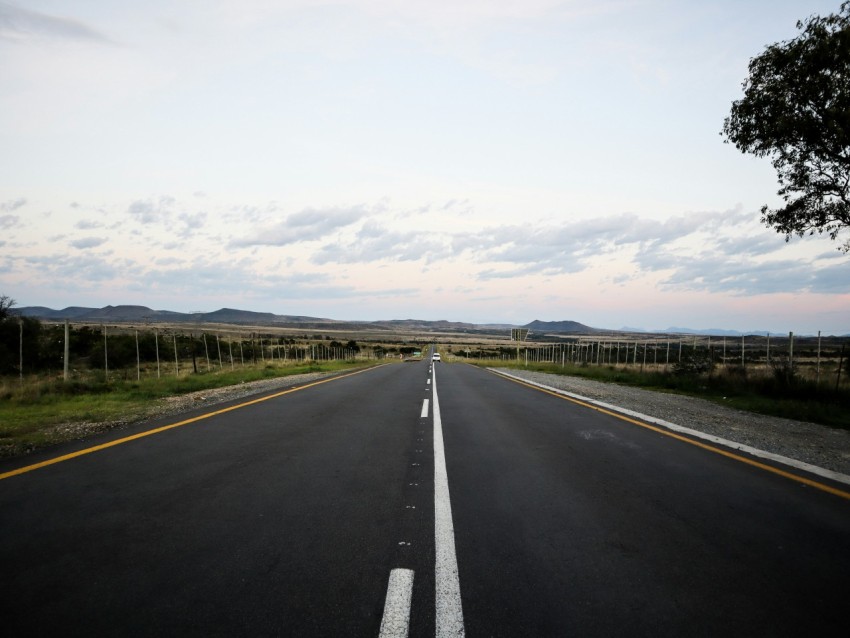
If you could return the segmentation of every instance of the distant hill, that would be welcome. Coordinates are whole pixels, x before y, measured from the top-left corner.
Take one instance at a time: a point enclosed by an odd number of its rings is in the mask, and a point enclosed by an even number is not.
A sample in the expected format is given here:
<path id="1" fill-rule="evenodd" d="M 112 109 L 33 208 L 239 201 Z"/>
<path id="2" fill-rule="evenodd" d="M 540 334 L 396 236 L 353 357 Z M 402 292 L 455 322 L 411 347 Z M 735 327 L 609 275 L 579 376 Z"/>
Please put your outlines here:
<path id="1" fill-rule="evenodd" d="M 528 329 L 535 333 L 558 333 L 581 334 L 591 334 L 601 332 L 601 330 L 587 326 L 578 322 L 572 321 L 561 321 L 549 322 L 536 320 L 522 327 Z"/>
<path id="2" fill-rule="evenodd" d="M 224 308 L 209 313 L 185 313 L 163 310 L 154 310 L 146 306 L 130 305 L 109 306 L 102 308 L 69 307 L 61 310 L 56 310 L 44 307 L 23 307 L 14 309 L 17 314 L 52 321 L 61 321 L 65 319 L 82 322 L 175 322 L 249 324 L 254 325 L 277 324 L 324 324 L 335 323 L 331 320 L 311 317 L 277 315 L 273 314 Z"/>
<path id="3" fill-rule="evenodd" d="M 460 322 L 452 322 L 445 320 L 428 321 L 424 320 L 407 319 L 405 320 L 393 320 L 370 322 L 366 322 L 371 326 L 376 326 L 385 327 L 389 329 L 396 329 L 401 328 L 406 329 L 429 330 L 473 330 L 479 327 L 475 324 Z"/>
<path id="4" fill-rule="evenodd" d="M 695 329 L 679 327 L 670 327 L 665 329 L 655 330 L 649 330 L 638 328 L 623 327 L 619 331 L 626 332 L 636 332 L 654 334 L 666 334 L 679 335 L 684 334 L 706 336 L 734 337 L 747 336 L 766 336 L 769 332 L 760 330 L 748 331 L 742 331 L 713 328 L 709 329 Z"/>
<path id="5" fill-rule="evenodd" d="M 25 307 L 23 308 L 13 308 L 12 312 L 23 316 L 36 317 L 41 319 L 52 320 L 74 319 L 98 310 L 94 308 L 76 307 L 70 307 L 60 310 L 56 310 L 44 307 Z"/>
<path id="6" fill-rule="evenodd" d="M 441 320 L 420 320 L 414 319 L 371 321 L 345 321 L 297 315 L 279 315 L 267 312 L 258 312 L 228 308 L 222 308 L 211 312 L 185 313 L 163 310 L 156 310 L 140 305 L 109 305 L 102 308 L 70 307 L 59 310 L 38 306 L 15 308 L 17 314 L 49 321 L 62 321 L 66 319 L 77 322 L 88 322 L 155 323 L 159 322 L 180 323 L 209 323 L 247 325 L 288 325 L 306 329 L 319 329 L 356 330 L 360 329 L 381 330 L 398 330 L 432 332 L 508 332 L 512 326 L 507 324 L 479 324 Z M 537 335 L 556 333 L 589 334 L 601 331 L 574 321 L 547 322 L 536 320 L 524 326 Z"/>

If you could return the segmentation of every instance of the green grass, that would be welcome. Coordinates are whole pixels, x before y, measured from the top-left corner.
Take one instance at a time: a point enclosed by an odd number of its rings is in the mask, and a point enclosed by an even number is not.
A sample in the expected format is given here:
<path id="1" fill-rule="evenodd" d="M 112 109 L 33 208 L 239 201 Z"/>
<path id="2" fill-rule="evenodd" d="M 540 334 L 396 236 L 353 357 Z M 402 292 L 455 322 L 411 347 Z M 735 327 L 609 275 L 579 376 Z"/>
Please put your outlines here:
<path id="1" fill-rule="evenodd" d="M 772 375 L 744 374 L 740 369 L 716 370 L 710 375 L 682 375 L 661 371 L 641 372 L 637 370 L 591 365 L 583 366 L 540 363 L 519 364 L 502 361 L 483 361 L 477 364 L 488 367 L 505 367 L 587 378 L 594 380 L 698 397 L 741 410 L 822 424 L 835 428 L 850 429 L 850 390 L 843 388 L 836 391 L 833 385 L 825 383 L 818 385 L 811 381 L 800 379 L 783 380 Z"/>
<path id="2" fill-rule="evenodd" d="M 319 363 L 258 366 L 225 371 L 195 374 L 179 377 L 145 378 L 140 381 L 113 381 L 107 384 L 102 377 L 88 381 L 36 380 L 25 380 L 23 387 L 16 380 L 6 380 L 0 391 L 0 455 L 13 455 L 78 437 L 73 427 L 57 427 L 85 423 L 107 423 L 139 421 L 155 413 L 157 404 L 168 397 L 186 394 L 198 391 L 237 385 L 254 381 L 314 372 L 335 372 L 374 365 L 375 361 L 365 362 L 324 361 Z"/>

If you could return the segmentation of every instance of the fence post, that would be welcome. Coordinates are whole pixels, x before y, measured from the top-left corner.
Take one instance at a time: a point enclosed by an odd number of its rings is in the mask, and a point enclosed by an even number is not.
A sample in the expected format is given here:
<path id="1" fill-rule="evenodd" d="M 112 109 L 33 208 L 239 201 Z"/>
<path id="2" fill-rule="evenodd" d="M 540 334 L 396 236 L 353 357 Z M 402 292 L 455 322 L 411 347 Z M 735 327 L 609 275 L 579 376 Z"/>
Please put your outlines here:
<path id="1" fill-rule="evenodd" d="M 818 334 L 818 344 L 817 355 L 816 378 L 816 384 L 819 384 L 820 371 L 821 353 L 821 332 L 819 329 Z"/>
<path id="2" fill-rule="evenodd" d="M 140 354 L 138 336 L 138 330 L 134 329 L 135 340 L 137 359 L 137 381 L 140 381 Z"/>
<path id="3" fill-rule="evenodd" d="M 69 354 L 71 351 L 71 344 L 69 343 L 69 339 L 71 332 L 71 328 L 68 324 L 68 320 L 65 318 L 65 349 L 64 360 L 62 363 L 62 381 L 68 381 L 68 364 Z"/>
<path id="4" fill-rule="evenodd" d="M 156 358 L 157 364 L 157 378 L 159 379 L 161 375 L 160 366 L 160 361 L 158 341 L 158 329 L 154 329 L 155 339 Z"/>
<path id="5" fill-rule="evenodd" d="M 179 366 L 178 349 L 176 337 L 176 332 L 173 336 L 173 340 L 175 357 L 175 376 L 179 379 Z"/>
<path id="6" fill-rule="evenodd" d="M 205 349 L 205 354 L 207 365 L 207 371 L 209 372 L 211 371 L 211 367 L 208 349 L 208 346 L 205 333 L 202 333 L 202 336 Z"/>
<path id="7" fill-rule="evenodd" d="M 793 332 L 789 332 L 789 371 L 792 375 L 794 367 L 793 362 L 793 353 L 794 337 Z"/>
<path id="8" fill-rule="evenodd" d="M 20 384 L 23 388 L 23 323 L 23 317 L 19 317 L 19 374 Z"/>
<path id="9" fill-rule="evenodd" d="M 217 334 L 216 336 L 217 346 L 219 365 L 221 371 L 223 367 L 221 359 L 221 352 L 219 335 Z"/>
<path id="10" fill-rule="evenodd" d="M 104 360 L 105 378 L 105 382 L 108 383 L 108 363 L 107 340 L 107 330 L 106 326 L 102 324 L 103 333 L 104 339 Z"/>

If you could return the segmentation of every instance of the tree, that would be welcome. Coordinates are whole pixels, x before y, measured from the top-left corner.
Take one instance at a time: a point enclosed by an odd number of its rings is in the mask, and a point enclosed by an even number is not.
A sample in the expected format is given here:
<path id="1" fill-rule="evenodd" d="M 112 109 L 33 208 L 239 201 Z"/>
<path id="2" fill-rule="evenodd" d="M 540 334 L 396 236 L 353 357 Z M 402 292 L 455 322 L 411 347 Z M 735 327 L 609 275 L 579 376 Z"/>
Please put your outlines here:
<path id="1" fill-rule="evenodd" d="M 743 152 L 760 157 L 771 157 L 781 187 L 778 193 L 786 203 L 783 207 L 772 210 L 763 205 L 761 221 L 787 237 L 826 232 L 834 241 L 842 230 L 850 227 L 850 1 L 844 1 L 838 13 L 824 17 L 812 16 L 796 24 L 800 33 L 796 38 L 771 45 L 749 62 L 749 77 L 743 82 L 744 97 L 732 104 L 730 115 L 725 119 L 721 135 Z M 845 252 L 850 251 L 850 238 L 840 248 Z"/>
<path id="2" fill-rule="evenodd" d="M 10 315 L 10 310 L 16 303 L 14 299 L 12 299 L 6 295 L 0 295 L 0 322 L 5 321 Z"/>

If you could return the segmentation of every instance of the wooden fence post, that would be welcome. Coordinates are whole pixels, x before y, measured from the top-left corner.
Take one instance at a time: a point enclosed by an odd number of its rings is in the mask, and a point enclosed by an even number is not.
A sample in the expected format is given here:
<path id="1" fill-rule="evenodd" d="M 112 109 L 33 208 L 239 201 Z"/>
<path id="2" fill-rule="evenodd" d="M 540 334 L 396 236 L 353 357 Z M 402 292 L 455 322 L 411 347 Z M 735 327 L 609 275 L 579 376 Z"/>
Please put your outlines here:
<path id="1" fill-rule="evenodd" d="M 64 327 L 64 350 L 63 373 L 63 381 L 67 382 L 69 379 L 69 354 L 70 350 L 69 337 L 70 331 L 69 320 L 65 318 Z"/>

